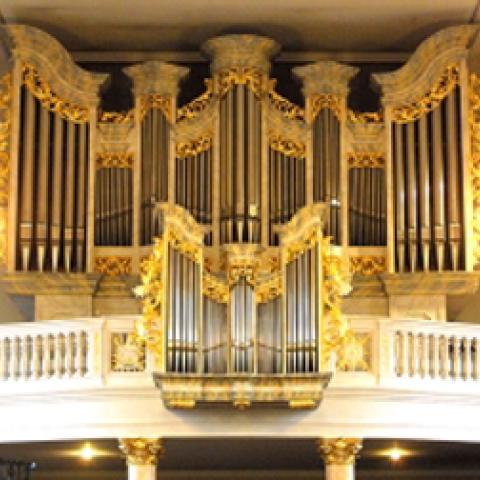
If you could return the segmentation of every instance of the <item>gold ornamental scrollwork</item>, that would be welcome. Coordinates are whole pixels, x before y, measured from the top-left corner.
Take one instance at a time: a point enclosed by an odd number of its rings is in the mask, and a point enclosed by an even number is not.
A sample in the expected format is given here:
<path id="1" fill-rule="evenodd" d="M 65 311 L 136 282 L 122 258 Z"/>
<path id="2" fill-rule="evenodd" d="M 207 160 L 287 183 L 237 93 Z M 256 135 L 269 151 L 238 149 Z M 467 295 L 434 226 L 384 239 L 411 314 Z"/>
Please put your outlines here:
<path id="1" fill-rule="evenodd" d="M 133 168 L 134 161 L 134 157 L 133 152 L 98 152 L 96 158 L 96 166 L 98 169 L 103 168 L 125 168 L 129 169 Z"/>
<path id="2" fill-rule="evenodd" d="M 360 256 L 350 256 L 350 270 L 352 274 L 362 275 L 366 276 L 377 275 L 386 272 L 386 259 L 384 256 L 366 255 Z"/>
<path id="3" fill-rule="evenodd" d="M 332 94 L 316 94 L 311 96 L 310 101 L 311 105 L 310 110 L 310 122 L 313 122 L 321 111 L 325 108 L 331 110 L 334 115 L 340 120 L 341 114 L 341 100 L 340 96 Z"/>
<path id="4" fill-rule="evenodd" d="M 272 83 L 272 89 L 271 87 L 268 93 L 268 96 L 272 105 L 286 118 L 291 120 L 305 121 L 305 113 L 304 109 L 295 104 L 284 97 L 275 91 Z"/>
<path id="5" fill-rule="evenodd" d="M 134 108 L 123 112 L 119 112 L 99 111 L 98 122 L 109 123 L 119 125 L 129 124 L 134 122 L 135 112 Z"/>
<path id="6" fill-rule="evenodd" d="M 134 372 L 144 371 L 146 366 L 145 351 L 145 346 L 144 342 L 138 342 L 132 334 L 128 333 L 113 332 L 112 335 L 111 369 L 115 372 Z"/>
<path id="7" fill-rule="evenodd" d="M 469 119 L 471 135 L 471 173 L 473 205 L 473 219 L 472 224 L 474 245 L 473 252 L 473 261 L 475 270 L 480 270 L 480 75 L 472 74 L 470 78 L 470 106 Z"/>
<path id="8" fill-rule="evenodd" d="M 11 111 L 12 89 L 12 74 L 7 74 L 0 78 L 0 262 L 5 262 L 7 258 L 7 232 L 8 210 L 9 197 L 10 175 L 10 150 L 11 128 Z"/>
<path id="9" fill-rule="evenodd" d="M 201 112 L 205 110 L 210 102 L 213 96 L 213 83 L 212 79 L 206 79 L 205 82 L 206 88 L 205 92 L 187 104 L 177 110 L 177 121 L 187 120 L 195 118 L 199 116 Z"/>
<path id="10" fill-rule="evenodd" d="M 176 145 L 176 157 L 180 158 L 192 157 L 212 148 L 212 135 L 204 135 L 196 139 L 186 142 L 178 142 Z"/>
<path id="11" fill-rule="evenodd" d="M 255 289 L 256 301 L 258 303 L 266 303 L 272 300 L 283 294 L 283 284 L 281 275 L 278 274 L 262 282 L 258 282 L 258 283 Z"/>
<path id="12" fill-rule="evenodd" d="M 76 123 L 86 123 L 89 119 L 89 109 L 70 101 L 63 99 L 56 95 L 45 81 L 41 77 L 33 65 L 27 64 L 22 65 L 22 79 L 23 83 L 28 89 L 40 102 L 42 106 L 52 112 L 56 113 L 66 120 Z"/>
<path id="13" fill-rule="evenodd" d="M 213 275 L 212 274 L 204 273 L 203 276 L 203 284 L 202 282 L 203 295 L 218 303 L 228 303 L 230 295 L 228 285 Z"/>
<path id="14" fill-rule="evenodd" d="M 319 450 L 324 459 L 325 465 L 350 465 L 355 463 L 355 460 L 359 453 L 362 447 L 362 440 L 357 438 L 326 438 L 319 440 L 318 445 Z"/>
<path id="15" fill-rule="evenodd" d="M 216 73 L 214 87 L 216 89 L 216 93 L 222 97 L 235 85 L 245 85 L 257 96 L 261 96 L 268 88 L 268 79 L 264 72 L 254 67 L 232 67 Z"/>
<path id="16" fill-rule="evenodd" d="M 163 454 L 163 447 L 160 439 L 136 438 L 124 438 L 119 440 L 119 449 L 125 454 L 127 463 L 129 465 L 156 465 L 159 457 Z"/>
<path id="17" fill-rule="evenodd" d="M 169 96 L 158 94 L 150 94 L 145 96 L 140 99 L 140 118 L 141 120 L 145 117 L 149 110 L 153 109 L 157 109 L 161 111 L 167 120 L 168 122 L 172 123 L 173 119 L 172 114 L 172 98 Z"/>
<path id="18" fill-rule="evenodd" d="M 371 152 L 363 151 L 361 152 L 349 152 L 347 155 L 349 168 L 385 168 L 385 155 L 381 152 Z"/>
<path id="19" fill-rule="evenodd" d="M 306 153 L 306 149 L 305 144 L 286 138 L 281 135 L 275 134 L 271 134 L 269 138 L 269 142 L 270 148 L 290 157 L 300 158 L 304 158 Z"/>
<path id="20" fill-rule="evenodd" d="M 94 271 L 108 276 L 114 276 L 127 275 L 131 274 L 132 270 L 132 261 L 131 257 L 125 256 L 96 256 L 94 263 Z"/>
<path id="21" fill-rule="evenodd" d="M 375 112 L 357 112 L 349 109 L 347 112 L 347 120 L 352 123 L 358 123 L 379 124 L 384 122 L 384 114 L 383 109 Z"/>
<path id="22" fill-rule="evenodd" d="M 440 103 L 455 87 L 459 81 L 459 69 L 458 65 L 449 65 L 436 81 L 428 92 L 425 93 L 423 97 L 410 103 L 398 106 L 392 109 L 392 120 L 398 123 L 408 123 L 416 120 L 423 116 L 437 107 Z"/>

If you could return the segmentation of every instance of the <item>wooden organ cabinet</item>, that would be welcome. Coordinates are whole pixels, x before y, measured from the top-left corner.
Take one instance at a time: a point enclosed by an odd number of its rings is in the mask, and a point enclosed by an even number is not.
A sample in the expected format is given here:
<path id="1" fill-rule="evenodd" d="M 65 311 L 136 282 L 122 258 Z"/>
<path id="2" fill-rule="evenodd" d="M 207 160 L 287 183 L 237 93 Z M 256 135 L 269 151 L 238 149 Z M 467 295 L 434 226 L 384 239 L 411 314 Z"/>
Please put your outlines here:
<path id="1" fill-rule="evenodd" d="M 296 105 L 279 94 L 270 75 L 271 62 L 281 47 L 272 39 L 253 35 L 229 35 L 208 40 L 202 50 L 211 60 L 211 74 L 204 93 L 185 105 L 176 105 L 182 80 L 190 73 L 186 67 L 153 60 L 123 69 L 133 84 L 134 107 L 126 113 L 100 111 L 100 94 L 108 75 L 90 73 L 76 65 L 58 42 L 40 30 L 24 26 L 4 26 L 12 46 L 13 69 L 0 80 L 0 255 L 10 282 L 25 282 L 29 277 L 91 283 L 100 276 L 143 278 L 138 294 L 144 297 L 144 314 L 137 328 L 157 354 L 157 381 L 166 403 L 184 407 L 200 401 L 245 401 L 236 389 L 251 389 L 250 401 L 286 402 L 295 406 L 316 406 L 328 381 L 329 357 L 334 350 L 340 355 L 348 332 L 338 311 L 338 297 L 345 292 L 348 273 L 359 275 L 456 272 L 471 272 L 480 266 L 479 180 L 480 80 L 469 70 L 468 57 L 476 26 L 449 27 L 426 40 L 399 70 L 372 75 L 381 91 L 382 110 L 356 113 L 347 107 L 350 82 L 359 69 L 329 60 L 295 67 L 292 73 L 302 82 L 305 106 Z M 224 382 L 208 389 L 209 382 L 218 377 Z"/>

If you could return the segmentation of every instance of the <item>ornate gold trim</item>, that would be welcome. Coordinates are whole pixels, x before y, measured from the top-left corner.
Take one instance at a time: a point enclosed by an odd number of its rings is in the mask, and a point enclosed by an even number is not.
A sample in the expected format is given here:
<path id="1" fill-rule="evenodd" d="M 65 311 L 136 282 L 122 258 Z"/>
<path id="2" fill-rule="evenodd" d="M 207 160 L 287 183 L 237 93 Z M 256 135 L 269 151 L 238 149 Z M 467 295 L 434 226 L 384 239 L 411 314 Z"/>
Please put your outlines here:
<path id="1" fill-rule="evenodd" d="M 209 150 L 212 146 L 212 135 L 204 135 L 188 142 L 177 142 L 176 147 L 176 157 L 179 158 L 193 157 L 199 154 L 204 151 Z"/>
<path id="2" fill-rule="evenodd" d="M 111 334 L 112 351 L 111 354 L 111 369 L 115 372 L 124 372 L 145 371 L 146 364 L 145 351 L 145 342 L 138 342 L 136 338 L 131 334 L 125 333 L 115 332 Z"/>
<path id="3" fill-rule="evenodd" d="M 255 290 L 256 300 L 257 304 L 262 303 L 266 303 L 273 300 L 279 296 L 283 294 L 283 282 L 282 275 L 278 274 L 263 282 L 259 282 L 256 286 Z"/>
<path id="4" fill-rule="evenodd" d="M 286 138 L 279 134 L 271 134 L 269 137 L 269 144 L 270 148 L 290 157 L 300 158 L 304 158 L 306 154 L 306 149 L 305 144 Z"/>
<path id="5" fill-rule="evenodd" d="M 132 258 L 128 256 L 115 256 L 96 256 L 94 263 L 94 272 L 99 273 L 109 276 L 130 275 L 132 271 Z"/>
<path id="6" fill-rule="evenodd" d="M 349 152 L 347 155 L 349 168 L 385 168 L 385 155 L 381 152 L 374 152 L 362 151 L 360 152 Z"/>
<path id="7" fill-rule="evenodd" d="M 470 79 L 470 86 L 469 93 L 470 107 L 469 118 L 471 137 L 471 162 L 472 194 L 473 206 L 472 233 L 474 242 L 473 257 L 475 270 L 480 270 L 480 76 L 475 74 L 471 74 Z"/>
<path id="8" fill-rule="evenodd" d="M 133 152 L 98 152 L 96 158 L 96 169 L 105 168 L 123 168 L 132 169 L 134 164 L 134 157 Z"/>
<path id="9" fill-rule="evenodd" d="M 164 454 L 164 449 L 162 445 L 161 439 L 133 438 L 124 438 L 119 440 L 119 449 L 125 454 L 127 463 L 129 465 L 156 465 L 159 457 Z"/>
<path id="10" fill-rule="evenodd" d="M 164 95 L 158 94 L 149 94 L 141 97 L 140 102 L 140 121 L 142 121 L 149 110 L 153 109 L 157 109 L 161 111 L 169 123 L 173 123 L 172 110 L 172 104 L 173 102 L 172 97 Z"/>
<path id="11" fill-rule="evenodd" d="M 318 441 L 318 445 L 319 451 L 323 458 L 326 465 L 350 465 L 355 463 L 355 460 L 359 453 L 362 447 L 362 440 L 357 438 L 324 438 Z"/>
<path id="12" fill-rule="evenodd" d="M 341 100 L 340 96 L 332 94 L 315 94 L 310 97 L 311 108 L 310 106 L 310 116 L 309 121 L 312 122 L 314 121 L 322 109 L 326 108 L 330 109 L 335 116 L 340 120 L 341 114 Z"/>
<path id="13" fill-rule="evenodd" d="M 379 124 L 384 122 L 384 114 L 383 110 L 372 112 L 357 112 L 353 110 L 347 109 L 347 121 L 354 123 L 366 123 Z"/>
<path id="14" fill-rule="evenodd" d="M 33 65 L 26 63 L 22 65 L 22 82 L 29 90 L 40 102 L 42 106 L 50 111 L 58 114 L 65 119 L 77 123 L 85 123 L 89 121 L 89 109 L 70 101 L 64 100 L 58 97 L 41 77 Z"/>
<path id="15" fill-rule="evenodd" d="M 12 78 L 12 74 L 7 74 L 0 78 L 0 263 L 6 262 L 7 258 L 7 251 L 8 235 L 7 231 L 8 219 L 9 193 L 10 181 L 10 152 L 11 122 Z"/>
<path id="16" fill-rule="evenodd" d="M 177 122 L 184 120 L 187 120 L 195 118 L 199 116 L 201 112 L 205 110 L 210 102 L 213 96 L 213 80 L 209 78 L 205 80 L 205 84 L 206 88 L 205 92 L 177 110 Z"/>
<path id="17" fill-rule="evenodd" d="M 362 256 L 350 256 L 350 270 L 352 274 L 365 275 L 365 276 L 376 275 L 386 272 L 386 259 L 384 256 L 366 255 L 365 256 L 361 255 Z"/>
<path id="18" fill-rule="evenodd" d="M 135 109 L 131 109 L 123 112 L 119 112 L 99 111 L 98 122 L 117 124 L 117 125 L 133 123 L 135 115 Z"/>
<path id="19" fill-rule="evenodd" d="M 264 92 L 268 90 L 268 79 L 266 74 L 257 68 L 245 66 L 246 67 L 231 67 L 217 72 L 214 77 L 214 88 L 219 96 L 223 97 L 234 85 L 246 85 L 257 96 L 261 96 Z"/>
<path id="20" fill-rule="evenodd" d="M 229 301 L 230 294 L 228 285 L 213 275 L 208 273 L 204 273 L 203 276 L 202 288 L 203 290 L 203 295 L 218 303 L 228 303 Z"/>
<path id="21" fill-rule="evenodd" d="M 432 86 L 430 90 L 426 92 L 422 98 L 403 104 L 392 109 L 392 120 L 398 123 L 406 123 L 414 121 L 426 114 L 438 106 L 443 99 L 452 91 L 459 81 L 459 69 L 458 65 L 449 65 L 435 82 Z"/>
<path id="22" fill-rule="evenodd" d="M 275 82 L 276 81 L 272 80 L 271 87 L 268 93 L 268 96 L 273 107 L 278 111 L 286 118 L 291 120 L 305 121 L 305 110 L 287 99 L 278 93 L 274 89 Z"/>

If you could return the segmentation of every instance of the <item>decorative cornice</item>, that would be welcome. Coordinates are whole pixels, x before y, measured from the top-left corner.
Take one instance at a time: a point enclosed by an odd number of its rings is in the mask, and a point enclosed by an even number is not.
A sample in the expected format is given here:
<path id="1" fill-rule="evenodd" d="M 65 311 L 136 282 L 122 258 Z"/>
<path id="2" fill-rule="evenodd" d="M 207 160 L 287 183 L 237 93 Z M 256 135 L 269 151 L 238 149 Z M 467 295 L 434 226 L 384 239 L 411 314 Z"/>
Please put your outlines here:
<path id="1" fill-rule="evenodd" d="M 254 35 L 243 35 L 227 35 L 214 38 L 209 40 L 203 44 L 202 49 L 208 56 L 212 58 L 211 69 L 212 73 L 216 74 L 222 71 L 234 68 L 241 69 L 246 68 L 258 70 L 262 73 L 268 75 L 270 68 L 270 58 L 278 53 L 280 49 L 279 44 L 270 38 Z"/>
<path id="2" fill-rule="evenodd" d="M 176 98 L 179 88 L 179 83 L 189 72 L 189 68 L 159 61 L 148 61 L 143 63 L 127 67 L 123 69 L 124 73 L 133 80 L 134 87 L 133 89 L 135 96 L 157 95 Z"/>
<path id="3" fill-rule="evenodd" d="M 31 26 L 21 25 L 9 25 L 0 27 L 4 29 L 11 40 L 14 59 L 22 63 L 30 64 L 36 69 L 43 80 L 52 90 L 59 97 L 82 106 L 96 106 L 99 101 L 99 90 L 109 77 L 109 74 L 91 73 L 81 68 L 75 64 L 68 53 L 58 41 L 40 29 Z"/>
<path id="4" fill-rule="evenodd" d="M 346 65 L 332 61 L 323 61 L 293 68 L 293 72 L 303 83 L 303 92 L 306 97 L 322 94 L 323 95 L 328 94 L 342 97 L 346 97 L 349 92 L 349 83 L 354 76 L 359 72 L 359 68 Z"/>
<path id="5" fill-rule="evenodd" d="M 158 458 L 163 454 L 164 450 L 161 439 L 134 438 L 124 438 L 119 440 L 119 449 L 125 454 L 127 463 L 129 465 L 157 465 Z"/>
<path id="6" fill-rule="evenodd" d="M 109 276 L 129 275 L 132 271 L 132 258 L 128 256 L 96 256 L 94 263 L 94 272 Z"/>
<path id="7" fill-rule="evenodd" d="M 441 30 L 423 41 L 404 66 L 394 72 L 377 73 L 372 76 L 375 83 L 381 87 L 383 95 L 382 101 L 384 105 L 397 105 L 403 103 L 410 103 L 412 98 L 421 98 L 425 92 L 429 91 L 448 65 L 457 64 L 465 57 L 478 29 L 478 25 L 460 25 Z"/>
<path id="8" fill-rule="evenodd" d="M 362 447 L 362 440 L 357 438 L 325 438 L 318 441 L 319 451 L 323 458 L 326 465 L 351 465 L 355 463 L 355 460 L 359 453 Z"/>

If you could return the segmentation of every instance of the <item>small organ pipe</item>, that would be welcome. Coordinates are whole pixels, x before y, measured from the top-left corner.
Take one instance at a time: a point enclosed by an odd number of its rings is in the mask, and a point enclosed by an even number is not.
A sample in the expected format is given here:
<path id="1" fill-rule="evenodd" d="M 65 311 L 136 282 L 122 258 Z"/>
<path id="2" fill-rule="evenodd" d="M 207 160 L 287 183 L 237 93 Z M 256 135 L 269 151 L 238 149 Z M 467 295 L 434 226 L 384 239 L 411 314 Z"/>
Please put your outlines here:
<path id="1" fill-rule="evenodd" d="M 82 271 L 85 263 L 84 253 L 85 251 L 85 241 L 86 237 L 85 233 L 86 221 L 86 210 L 87 184 L 86 180 L 88 164 L 88 157 L 87 155 L 88 145 L 87 124 L 81 124 L 79 127 L 78 163 L 77 174 L 77 190 L 76 221 L 76 234 L 77 246 L 76 269 L 78 271 Z"/>
<path id="2" fill-rule="evenodd" d="M 414 123 L 409 123 L 406 125 L 407 135 L 407 186 L 408 196 L 407 200 L 408 210 L 408 229 L 410 269 L 412 272 L 416 271 L 418 262 L 417 255 L 417 187 L 416 183 L 417 177 L 417 171 L 415 161 L 415 127 Z"/>

